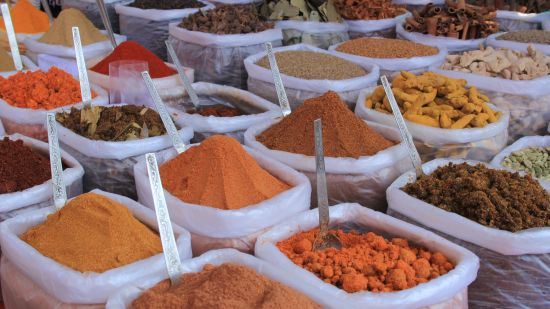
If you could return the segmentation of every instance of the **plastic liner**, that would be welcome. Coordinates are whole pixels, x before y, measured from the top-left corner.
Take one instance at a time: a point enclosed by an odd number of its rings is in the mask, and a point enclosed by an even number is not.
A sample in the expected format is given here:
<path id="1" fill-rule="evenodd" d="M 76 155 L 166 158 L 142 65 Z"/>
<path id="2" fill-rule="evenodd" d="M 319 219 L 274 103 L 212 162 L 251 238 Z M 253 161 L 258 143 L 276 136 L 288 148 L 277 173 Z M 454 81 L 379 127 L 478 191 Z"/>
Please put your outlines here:
<path id="1" fill-rule="evenodd" d="M 357 159 L 351 158 L 339 158 L 329 157 L 325 158 L 328 198 L 330 205 L 347 202 L 356 202 L 369 208 L 382 211 L 386 209 L 385 190 L 397 177 L 412 166 L 405 147 L 400 143 L 370 156 L 363 156 Z M 316 193 L 316 174 L 315 157 L 269 149 L 261 143 L 255 140 L 257 136 L 280 120 L 276 120 L 268 123 L 262 124 L 249 128 L 245 133 L 245 145 L 250 147 L 305 174 L 311 182 L 313 190 L 311 197 L 311 203 L 315 208 L 317 204 Z M 368 125 L 386 138 L 395 141 L 401 141 L 397 130 L 390 127 L 368 122 Z"/>
<path id="2" fill-rule="evenodd" d="M 285 222 L 274 227 L 266 233 L 259 237 L 255 248 L 256 256 L 278 266 L 281 271 L 293 274 L 292 278 L 305 284 L 313 286 L 326 307 L 331 308 L 460 308 L 468 308 L 466 288 L 475 279 L 479 264 L 479 259 L 471 252 L 454 244 L 435 234 L 391 217 L 379 212 L 374 211 L 357 204 L 342 204 L 330 207 L 331 224 L 333 228 L 352 229 L 362 232 L 372 231 L 387 237 L 401 237 L 431 250 L 441 252 L 457 265 L 449 273 L 412 288 L 397 292 L 381 293 L 364 292 L 348 293 L 332 285 L 324 282 L 312 273 L 296 265 L 275 247 L 278 242 L 290 238 L 292 235 L 318 227 L 319 223 L 318 210 L 312 210 L 302 213 Z"/>
<path id="3" fill-rule="evenodd" d="M 182 65 L 195 69 L 195 80 L 202 81 L 226 85 L 238 88 L 246 89 L 247 75 L 243 62 L 245 58 L 249 56 L 265 50 L 264 44 L 268 42 L 272 43 L 273 47 L 281 46 L 283 36 L 280 29 L 271 29 L 257 33 L 243 34 L 221 35 L 191 31 L 178 27 L 178 23 L 173 23 L 169 25 L 170 40 Z"/>
<path id="4" fill-rule="evenodd" d="M 497 15 L 496 19 L 499 24 L 500 31 L 511 31 L 541 29 L 541 23 L 546 20 L 550 20 L 550 11 L 539 13 L 531 13 L 527 14 L 518 12 L 501 10 L 497 10 Z"/>
<path id="5" fill-rule="evenodd" d="M 397 38 L 404 39 L 422 44 L 440 48 L 446 48 L 449 53 L 466 51 L 478 49 L 480 45 L 485 44 L 486 38 L 468 40 L 464 40 L 440 36 L 436 36 L 414 32 L 409 32 L 404 29 L 402 24 L 397 24 L 396 26 Z"/>
<path id="6" fill-rule="evenodd" d="M 486 45 L 498 48 L 506 48 L 519 51 L 526 53 L 529 45 L 533 45 L 536 49 L 542 52 L 547 55 L 550 55 L 550 44 L 526 43 L 518 42 L 506 40 L 497 40 L 498 36 L 505 34 L 501 32 L 502 33 L 491 34 L 487 39 Z M 550 11 L 549 13 L 549 19 L 550 17 Z"/>
<path id="7" fill-rule="evenodd" d="M 281 29 L 283 33 L 283 44 L 285 46 L 303 43 L 311 45 L 319 48 L 326 49 L 330 46 L 339 43 L 349 40 L 348 30 L 348 26 L 346 23 L 324 22 L 300 21 L 287 20 L 275 22 L 275 27 Z"/>
<path id="8" fill-rule="evenodd" d="M 433 230 L 447 239 L 472 251 L 480 258 L 480 268 L 477 278 L 469 290 L 469 302 L 472 307 L 479 308 L 546 308 L 549 301 L 548 288 L 550 282 L 550 272 L 548 268 L 550 264 L 550 227 L 528 229 L 514 233 L 487 227 L 454 213 L 448 212 L 417 199 L 400 190 L 405 184 L 414 179 L 414 171 L 409 171 L 400 177 L 388 188 L 387 195 L 389 207 L 388 213 L 428 229 Z M 437 159 L 423 165 L 424 170 L 428 175 L 437 168 L 450 162 L 457 163 L 465 162 L 472 165 L 480 162 L 476 161 Z"/>
<path id="9" fill-rule="evenodd" d="M 490 124 L 482 128 L 450 129 L 435 128 L 405 120 L 407 127 L 413 138 L 416 147 L 424 163 L 435 158 L 446 157 L 478 160 L 481 161 L 488 161 L 506 146 L 508 137 L 508 126 L 510 117 L 508 111 L 499 109 L 492 105 L 492 108 L 503 113 L 501 117 L 496 123 Z M 364 103 L 373 91 L 373 88 L 362 91 L 356 105 L 355 112 L 358 116 L 364 119 L 385 125 L 395 127 L 396 125 L 393 115 L 382 113 L 372 109 L 367 108 Z"/>
<path id="10" fill-rule="evenodd" d="M 252 156 L 261 167 L 291 186 L 291 188 L 259 203 L 235 210 L 224 210 L 211 207 L 187 203 L 174 196 L 165 190 L 165 195 L 171 218 L 175 223 L 189 230 L 193 235 L 193 252 L 197 254 L 212 249 L 227 248 L 231 247 L 244 252 L 253 252 L 254 244 L 258 235 L 266 229 L 298 213 L 309 209 L 311 189 L 310 183 L 304 175 L 252 149 L 245 147 L 246 151 Z M 150 208 L 154 207 L 144 159 L 140 159 L 136 165 L 134 171 L 138 193 L 139 201 Z M 157 160 L 159 165 L 175 157 L 177 153 L 172 148 L 157 154 Z M 195 235 L 203 236 L 197 239 Z"/>
<path id="11" fill-rule="evenodd" d="M 347 59 L 362 67 L 367 72 L 364 76 L 343 80 L 307 80 L 283 74 L 281 76 L 291 108 L 295 108 L 302 104 L 304 100 L 311 98 L 320 96 L 328 91 L 336 91 L 346 103 L 353 106 L 361 89 L 375 85 L 379 77 L 379 73 L 378 66 L 371 64 L 360 63 L 354 59 Z M 248 90 L 272 102 L 278 102 L 278 99 L 270 69 L 256 65 L 257 61 L 266 56 L 266 51 L 261 52 L 248 57 L 243 61 L 248 75 Z M 273 52 L 288 51 L 309 51 L 334 55 L 334 53 L 306 44 L 299 44 L 290 46 L 275 48 Z"/>
<path id="12" fill-rule="evenodd" d="M 70 8 L 74 8 L 79 10 L 83 12 L 86 16 L 94 25 L 96 27 L 100 29 L 105 29 L 97 4 L 95 0 L 62 0 L 62 9 Z M 117 3 L 123 5 L 133 2 L 133 0 L 108 0 L 104 1 L 108 16 L 111 23 L 112 28 L 115 33 L 119 33 L 119 19 L 114 7 Z"/>
<path id="13" fill-rule="evenodd" d="M 403 22 L 407 17 L 411 16 L 411 13 L 407 12 L 407 13 L 391 18 L 376 20 L 345 20 L 345 22 L 348 26 L 349 30 L 349 35 L 350 39 L 353 39 L 363 37 L 373 37 L 396 38 L 396 25 Z"/>

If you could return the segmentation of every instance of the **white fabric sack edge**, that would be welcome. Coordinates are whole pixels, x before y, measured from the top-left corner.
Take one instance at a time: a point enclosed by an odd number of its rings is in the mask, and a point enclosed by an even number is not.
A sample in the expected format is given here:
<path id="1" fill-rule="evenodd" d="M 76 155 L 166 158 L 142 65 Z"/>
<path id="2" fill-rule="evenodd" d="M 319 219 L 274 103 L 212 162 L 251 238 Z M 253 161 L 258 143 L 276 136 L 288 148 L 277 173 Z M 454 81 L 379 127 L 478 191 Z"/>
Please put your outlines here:
<path id="1" fill-rule="evenodd" d="M 355 203 L 346 203 L 330 207 L 331 224 L 335 225 L 343 223 L 352 222 L 367 226 L 379 231 L 387 232 L 394 237 L 401 237 L 432 250 L 440 252 L 457 264 L 449 273 L 412 288 L 397 292 L 381 293 L 364 292 L 348 293 L 330 284 L 325 283 L 312 273 L 296 265 L 283 254 L 276 246 L 278 242 L 289 238 L 297 233 L 319 227 L 319 219 L 318 210 L 312 210 L 302 213 L 283 223 L 275 226 L 258 238 L 255 248 L 255 254 L 262 259 L 276 265 L 285 273 L 292 273 L 294 279 L 316 287 L 316 292 L 330 308 L 417 308 L 440 303 L 450 299 L 459 293 L 475 280 L 479 266 L 479 259 L 471 252 L 431 232 L 376 211 L 361 206 Z"/>
<path id="2" fill-rule="evenodd" d="M 246 129 L 250 126 L 277 118 L 282 116 L 280 107 L 256 95 L 244 90 L 229 86 L 226 86 L 203 82 L 193 83 L 192 87 L 198 95 L 225 95 L 228 97 L 236 97 L 246 102 L 255 107 L 266 110 L 262 113 L 229 117 L 203 116 L 199 114 L 189 114 L 174 108 L 174 112 L 177 116 L 176 124 L 182 126 L 186 125 L 192 127 L 195 132 L 227 133 Z M 234 103 L 237 108 L 239 103 Z"/>
<path id="3" fill-rule="evenodd" d="M 224 210 L 211 207 L 187 203 L 174 196 L 166 190 L 164 192 L 172 220 L 192 233 L 214 238 L 232 238 L 243 237 L 255 233 L 280 222 L 297 213 L 307 210 L 310 206 L 311 186 L 308 178 L 304 175 L 281 163 L 245 146 L 242 147 L 251 155 L 260 166 L 274 176 L 288 184 L 291 188 L 259 203 L 235 210 Z M 134 168 L 134 173 L 139 199 L 144 205 L 152 207 L 151 192 L 144 158 L 140 158 Z M 177 155 L 173 148 L 157 154 L 159 165 L 173 158 Z"/>
<path id="4" fill-rule="evenodd" d="M 366 64 L 350 59 L 344 59 L 358 65 L 366 70 L 367 74 L 363 76 L 341 80 L 308 80 L 284 74 L 281 74 L 281 78 L 285 86 L 289 88 L 310 91 L 318 93 L 323 93 L 331 90 L 337 92 L 352 91 L 375 85 L 379 76 L 379 69 L 377 65 L 373 64 Z M 266 52 L 261 51 L 244 59 L 244 65 L 250 78 L 256 79 L 268 83 L 273 84 L 273 78 L 270 70 L 256 64 L 256 62 L 265 56 Z M 273 49 L 274 53 L 285 51 L 308 51 L 336 56 L 340 58 L 345 58 L 322 49 L 306 44 L 297 44 L 288 46 L 275 48 Z"/>
<path id="5" fill-rule="evenodd" d="M 415 179 L 414 171 L 410 171 L 397 178 L 387 190 L 388 209 L 395 211 L 421 224 L 454 237 L 494 251 L 504 255 L 542 254 L 550 253 L 550 227 L 538 228 L 533 228 L 513 233 L 508 231 L 487 227 L 454 213 L 446 211 L 409 195 L 400 189 L 407 184 L 410 180 Z M 492 169 L 504 170 L 479 161 L 454 159 L 436 159 L 422 165 L 424 172 L 429 175 L 440 166 L 444 166 L 451 162 L 456 164 L 465 163 L 472 165 L 480 163 Z"/>
<path id="6" fill-rule="evenodd" d="M 345 22 L 340 23 L 336 22 L 325 22 L 307 21 L 285 20 L 280 21 L 275 21 L 275 28 L 284 30 L 287 29 L 295 29 L 306 33 L 317 34 L 327 33 L 346 32 L 348 31 L 348 26 Z"/>
<path id="7" fill-rule="evenodd" d="M 357 159 L 353 158 L 345 158 L 325 157 L 326 172 L 336 174 L 365 174 L 374 172 L 391 166 L 407 157 L 408 153 L 404 145 L 400 143 L 378 152 L 372 156 L 362 156 Z M 257 136 L 276 123 L 281 119 L 251 127 L 245 132 L 244 139 L 246 145 L 297 170 L 308 172 L 316 172 L 315 156 L 309 156 L 277 150 L 270 149 L 256 140 Z M 394 141 L 400 141 L 400 136 L 397 129 L 387 126 L 365 121 L 369 126 L 384 137 Z"/>
<path id="8" fill-rule="evenodd" d="M 499 19 L 509 19 L 533 23 L 540 23 L 546 20 L 550 19 L 550 11 L 543 12 L 539 13 L 524 13 L 512 11 L 502 10 L 496 10 L 497 15 L 496 18 Z"/>
<path id="9" fill-rule="evenodd" d="M 53 194 L 52 181 L 51 179 L 43 183 L 32 187 L 25 190 L 11 193 L 0 194 L 0 212 L 6 212 L 27 206 L 50 200 Z M 84 170 L 82 166 L 76 159 L 66 152 L 61 149 L 61 159 L 66 167 L 62 173 L 65 186 L 70 186 L 84 175 Z M 35 139 L 18 134 L 8 135 L 10 140 L 22 140 L 25 145 L 44 155 L 49 156 L 49 144 Z"/>
<path id="10" fill-rule="evenodd" d="M 279 41 L 283 39 L 283 37 L 281 29 L 269 29 L 261 32 L 244 34 L 234 34 L 220 35 L 195 31 L 190 31 L 184 28 L 178 27 L 178 23 L 169 23 L 169 34 L 181 41 L 207 47 L 234 47 L 255 45 L 267 42 Z"/>
<path id="11" fill-rule="evenodd" d="M 310 286 L 302 284 L 302 282 L 295 280 L 291 274 L 282 272 L 277 267 L 248 254 L 245 254 L 234 249 L 220 249 L 210 251 L 198 257 L 182 262 L 183 268 L 185 273 L 192 272 L 200 272 L 206 264 L 220 265 L 226 263 L 232 263 L 246 266 L 254 270 L 269 279 L 277 281 L 304 294 L 317 303 L 322 304 L 321 297 L 318 296 L 316 289 Z M 152 287 L 161 281 L 169 279 L 167 275 L 157 272 L 145 278 L 142 282 L 132 284 L 112 295 L 107 302 L 106 309 L 127 309 L 135 299 L 144 291 Z"/>
<path id="12" fill-rule="evenodd" d="M 352 20 L 344 19 L 344 21 L 348 26 L 350 32 L 368 33 L 387 29 L 394 28 L 397 24 L 401 23 L 408 17 L 413 15 L 408 11 L 400 15 L 390 18 L 374 20 Z"/>
<path id="13" fill-rule="evenodd" d="M 445 145 L 453 143 L 466 143 L 478 141 L 496 136 L 507 130 L 509 122 L 510 116 L 508 111 L 502 110 L 491 104 L 488 105 L 495 111 L 499 111 L 503 114 L 496 123 L 492 123 L 482 128 L 446 129 L 432 127 L 405 120 L 408 129 L 414 139 L 433 145 Z M 355 112 L 360 118 L 377 123 L 393 127 L 396 126 L 394 118 L 392 114 L 385 114 L 366 107 L 364 103 L 367 97 L 371 95 L 373 89 L 365 89 L 360 94 L 355 108 Z"/>
<path id="14" fill-rule="evenodd" d="M 161 271 L 166 272 L 166 264 L 162 253 L 124 266 L 112 269 L 102 273 L 84 273 L 76 271 L 45 256 L 19 238 L 19 236 L 30 228 L 45 221 L 48 215 L 55 212 L 55 207 L 50 207 L 30 212 L 5 221 L 0 226 L 0 242 L 3 253 L 13 264 L 43 290 L 64 303 L 79 304 L 104 304 L 113 291 L 133 282 L 139 281 L 152 273 Z M 105 196 L 126 206 L 138 220 L 158 232 L 156 214 L 151 210 L 129 198 L 95 189 L 92 192 Z M 190 233 L 177 225 L 173 224 L 180 258 L 185 259 L 191 258 Z"/>
<path id="15" fill-rule="evenodd" d="M 24 68 L 23 72 L 31 71 L 35 71 L 39 69 L 38 67 L 31 59 L 24 55 L 21 55 L 21 59 L 23 64 L 23 68 Z M 18 73 L 18 71 L 10 71 L 6 72 L 0 72 L 0 76 L 6 78 L 10 76 L 14 75 Z"/>
<path id="16" fill-rule="evenodd" d="M 498 48 L 506 48 L 526 53 L 529 45 L 533 45 L 537 49 L 547 55 L 550 55 L 550 44 L 526 43 L 519 42 L 507 40 L 497 40 L 497 37 L 501 35 L 508 33 L 506 32 L 502 32 L 494 34 L 487 37 L 486 45 Z"/>
<path id="17" fill-rule="evenodd" d="M 197 0 L 202 3 L 206 5 L 201 8 L 197 8 L 175 9 L 171 10 L 151 9 L 142 9 L 134 7 L 129 6 L 131 3 L 123 5 L 124 4 L 119 4 L 115 5 L 115 10 L 117 14 L 122 15 L 136 17 L 148 20 L 157 21 L 162 21 L 178 19 L 186 17 L 199 11 L 199 9 L 204 11 L 212 9 L 216 6 L 206 1 Z"/>
<path id="18" fill-rule="evenodd" d="M 42 125 L 46 126 L 46 117 L 47 113 L 57 113 L 66 110 L 70 110 L 71 107 L 77 107 L 82 105 L 82 102 L 64 106 L 54 109 L 49 110 L 41 109 L 21 108 L 12 106 L 0 98 L 0 117 L 9 119 L 19 124 L 32 125 Z M 106 91 L 95 85 L 91 84 L 91 90 L 98 95 L 91 101 L 93 105 L 104 105 L 108 104 L 108 96 Z"/>
<path id="19" fill-rule="evenodd" d="M 446 46 L 438 47 L 439 52 L 435 55 L 427 56 L 417 56 L 409 58 L 374 58 L 355 55 L 342 52 L 336 50 L 338 47 L 347 42 L 342 42 L 329 47 L 329 51 L 333 54 L 353 62 L 361 64 L 365 64 L 378 65 L 381 70 L 398 71 L 403 70 L 410 71 L 427 67 L 434 64 L 443 62 L 448 53 L 445 47 Z M 373 39 L 385 39 L 383 38 L 370 38 Z"/>
<path id="20" fill-rule="evenodd" d="M 401 37 L 407 40 L 415 42 L 440 48 L 444 47 L 450 52 L 456 52 L 461 51 L 478 49 L 480 45 L 485 43 L 486 38 L 475 39 L 471 40 L 464 40 L 440 36 L 436 36 L 414 32 L 409 32 L 404 29 L 402 24 L 396 24 L 396 30 L 398 38 Z"/>

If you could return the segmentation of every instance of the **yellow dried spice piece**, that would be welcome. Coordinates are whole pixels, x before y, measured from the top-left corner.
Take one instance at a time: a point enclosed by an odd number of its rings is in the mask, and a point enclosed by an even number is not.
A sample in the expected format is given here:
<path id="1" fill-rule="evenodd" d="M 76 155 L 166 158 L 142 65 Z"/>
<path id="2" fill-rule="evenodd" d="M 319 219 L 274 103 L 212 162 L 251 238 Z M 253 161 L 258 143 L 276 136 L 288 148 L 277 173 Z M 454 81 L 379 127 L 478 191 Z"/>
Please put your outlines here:
<path id="1" fill-rule="evenodd" d="M 477 87 L 466 88 L 467 81 L 460 79 L 453 79 L 430 71 L 417 76 L 407 71 L 403 71 L 392 81 L 392 89 L 401 112 L 406 120 L 433 127 L 449 129 L 480 128 L 497 121 L 502 116 L 501 112 L 495 111 L 488 106 L 489 98 L 478 92 Z M 391 107 L 382 86 L 378 86 L 365 102 L 365 106 L 380 112 L 390 114 L 392 113 Z"/>

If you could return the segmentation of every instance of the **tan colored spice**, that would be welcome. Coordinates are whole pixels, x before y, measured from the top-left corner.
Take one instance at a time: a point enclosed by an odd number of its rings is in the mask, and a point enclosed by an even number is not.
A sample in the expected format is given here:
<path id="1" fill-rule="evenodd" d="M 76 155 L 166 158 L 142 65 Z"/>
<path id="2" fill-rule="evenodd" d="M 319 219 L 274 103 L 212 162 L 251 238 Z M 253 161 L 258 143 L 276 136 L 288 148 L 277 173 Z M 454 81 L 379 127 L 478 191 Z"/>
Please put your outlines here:
<path id="1" fill-rule="evenodd" d="M 72 33 L 72 27 L 79 27 L 81 42 L 83 46 L 102 41 L 106 41 L 108 39 L 106 35 L 102 34 L 82 12 L 76 9 L 70 8 L 63 10 L 55 20 L 48 32 L 45 33 L 38 41 L 46 44 L 59 45 L 70 47 L 74 47 L 74 43 Z"/>
<path id="2" fill-rule="evenodd" d="M 406 58 L 426 56 L 436 55 L 440 52 L 437 48 L 409 41 L 398 39 L 374 38 L 360 38 L 345 42 L 336 48 L 337 51 L 349 54 L 372 58 Z"/>

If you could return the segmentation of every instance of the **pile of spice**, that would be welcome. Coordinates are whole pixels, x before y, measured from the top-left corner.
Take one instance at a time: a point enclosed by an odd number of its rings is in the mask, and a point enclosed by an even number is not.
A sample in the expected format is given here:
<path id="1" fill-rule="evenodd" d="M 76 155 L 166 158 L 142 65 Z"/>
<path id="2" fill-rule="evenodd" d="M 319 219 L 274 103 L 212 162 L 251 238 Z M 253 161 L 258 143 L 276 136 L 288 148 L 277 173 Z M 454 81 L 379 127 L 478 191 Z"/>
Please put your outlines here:
<path id="1" fill-rule="evenodd" d="M 214 9 L 202 12 L 201 11 L 184 18 L 179 27 L 192 31 L 204 32 L 221 35 L 228 34 L 238 34 L 255 33 L 264 31 L 273 28 L 273 24 L 267 22 L 259 16 L 257 9 L 254 4 L 243 4 L 241 5 L 223 5 L 219 6 Z"/>
<path id="2" fill-rule="evenodd" d="M 366 71 L 358 65 L 349 61 L 329 54 L 307 51 L 281 51 L 274 53 L 281 73 L 287 75 L 303 79 L 312 80 L 341 80 L 354 78 L 366 75 Z M 257 61 L 256 64 L 270 70 L 270 65 L 267 56 L 265 56 Z"/>
<path id="3" fill-rule="evenodd" d="M 431 175 L 420 177 L 416 182 L 408 184 L 401 189 L 408 194 L 444 210 L 458 214 L 480 224 L 497 229 L 515 232 L 531 228 L 550 226 L 550 195 L 539 183 L 530 176 L 523 176 L 503 170 L 490 169 L 481 164 L 472 166 L 465 163 L 459 164 L 450 164 L 436 169 Z"/>
<path id="4" fill-rule="evenodd" d="M 354 55 L 372 58 L 405 58 L 429 56 L 435 55 L 439 53 L 439 49 L 434 47 L 429 46 L 409 41 L 398 39 L 376 38 L 358 38 L 345 42 L 337 47 L 336 51 Z"/>
<path id="5" fill-rule="evenodd" d="M 19 140 L 11 141 L 8 137 L 4 137 L 0 142 L 0 194 L 16 192 L 25 190 L 34 186 L 42 184 L 51 178 L 50 165 L 49 159 L 30 148 L 24 145 L 23 141 Z"/>
<path id="6" fill-rule="evenodd" d="M 54 21 L 50 28 L 38 41 L 42 43 L 70 47 L 74 46 L 72 31 L 72 27 L 79 27 L 81 43 L 84 46 L 107 40 L 107 36 L 100 32 L 86 16 L 81 11 L 71 8 L 69 8 L 62 11 Z"/>
<path id="7" fill-rule="evenodd" d="M 95 272 L 100 273 L 132 263 L 163 252 L 159 236 L 148 227 L 136 219 L 126 206 L 104 196 L 93 193 L 85 193 L 68 202 L 62 209 L 48 216 L 43 223 L 29 229 L 20 238 L 45 256 L 73 269 L 80 272 Z"/>
<path id="8" fill-rule="evenodd" d="M 497 40 L 505 40 L 519 42 L 523 43 L 542 44 L 550 44 L 550 31 L 540 30 L 517 30 L 519 31 L 508 32 L 503 34 L 496 37 Z"/>
<path id="9" fill-rule="evenodd" d="M 195 8 L 201 8 L 205 6 L 205 4 L 199 1 L 195 0 L 137 0 L 129 4 L 129 6 L 142 9 L 148 9 L 171 10 L 180 9 Z"/>
<path id="10" fill-rule="evenodd" d="M 206 264 L 201 272 L 183 274 L 179 285 L 172 286 L 169 280 L 162 281 L 151 289 L 145 291 L 131 304 L 130 309 L 200 308 L 221 308 L 230 309 L 253 308 L 291 308 L 310 309 L 323 308 L 301 293 L 278 282 L 267 278 L 250 268 L 237 264 L 226 263 L 218 266 Z"/>
<path id="11" fill-rule="evenodd" d="M 544 12 L 550 10 L 550 0 L 535 0 L 537 1 L 529 0 L 501 0 L 497 1 L 493 0 L 467 0 L 468 3 L 480 6 L 485 6 L 493 8 L 498 10 L 515 11 L 522 13 L 539 13 Z"/>
<path id="12" fill-rule="evenodd" d="M 467 81 L 460 79 L 453 79 L 430 71 L 417 76 L 405 70 L 392 81 L 392 89 L 401 112 L 406 120 L 424 125 L 438 128 L 451 129 L 479 128 L 498 121 L 502 113 L 494 111 L 488 104 L 490 98 L 478 92 L 477 87 L 466 88 Z M 387 114 L 392 114 L 392 110 L 382 86 L 378 86 L 365 102 L 365 107 Z"/>
<path id="13" fill-rule="evenodd" d="M 332 1 L 326 0 L 275 0 L 268 0 L 263 3 L 260 8 L 260 14 L 265 18 L 269 20 L 295 20 L 317 22 L 341 22 L 342 18 L 338 13 Z"/>
<path id="14" fill-rule="evenodd" d="M 499 24 L 495 21 L 496 15 L 496 11 L 490 8 L 465 4 L 465 1 L 446 1 L 447 6 L 442 7 L 433 5 L 433 3 L 427 4 L 420 12 L 413 10 L 413 16 L 407 18 L 404 27 L 405 31 L 416 32 L 437 36 L 443 36 L 458 39 L 467 40 L 483 38 L 499 31 Z"/>
<path id="15" fill-rule="evenodd" d="M 13 58 L 3 49 L 0 49 L 0 72 L 5 72 L 16 71 L 15 66 L 13 62 Z"/>
<path id="16" fill-rule="evenodd" d="M 146 48 L 134 41 L 125 41 L 119 45 L 104 59 L 91 68 L 92 71 L 109 76 L 109 64 L 115 61 L 128 60 L 143 61 L 148 63 L 148 70 L 152 78 L 161 78 L 177 74 L 177 71 L 166 65 L 164 61 Z"/>
<path id="17" fill-rule="evenodd" d="M 79 81 L 75 80 L 72 75 L 56 67 L 52 67 L 48 72 L 39 71 L 29 72 L 20 72 L 7 78 L 0 77 L 0 99 L 2 99 L 12 106 L 20 108 L 41 109 L 49 110 L 82 102 Z M 95 97 L 97 95 L 93 92 L 91 96 Z"/>
<path id="18" fill-rule="evenodd" d="M 248 154 L 241 144 L 236 140 L 226 136 L 216 135 L 208 138 L 199 145 L 191 148 L 169 161 L 163 164 L 160 168 L 161 179 L 166 190 L 184 202 L 221 209 L 232 210 L 259 203 L 289 189 L 289 186 L 259 166 L 252 156 Z"/>
<path id="19" fill-rule="evenodd" d="M 513 152 L 502 161 L 501 165 L 517 171 L 524 171 L 537 178 L 550 183 L 550 147 L 532 147 Z"/>
<path id="20" fill-rule="evenodd" d="M 316 229 L 296 234 L 286 240 L 279 242 L 277 246 L 281 252 L 297 265 L 313 273 L 326 283 L 331 284 L 349 293 L 364 291 L 375 292 L 390 292 L 408 289 L 446 274 L 455 267 L 441 252 L 432 252 L 425 248 L 410 245 L 406 239 L 396 238 L 389 240 L 372 232 L 362 234 L 355 231 L 331 230 L 330 233 L 338 237 L 342 243 L 342 249 L 329 248 L 321 251 L 314 251 L 312 245 L 320 229 Z"/>
<path id="21" fill-rule="evenodd" d="M 257 136 L 256 139 L 270 149 L 312 156 L 315 155 L 313 121 L 321 117 L 323 125 L 323 136 L 324 154 L 328 157 L 347 157 L 358 158 L 362 156 L 370 156 L 395 144 L 386 139 L 375 131 L 353 113 L 342 100 L 337 93 L 330 91 L 321 96 L 307 100 L 289 115 Z"/>
<path id="22" fill-rule="evenodd" d="M 46 32 L 50 28 L 49 24 L 49 20 L 46 14 L 35 7 L 27 0 L 20 0 L 10 9 L 10 13 L 15 33 L 28 34 L 33 34 Z M 4 18 L 0 17 L 0 29 L 5 30 Z"/>
<path id="23" fill-rule="evenodd" d="M 394 5 L 391 0 L 357 0 L 353 1 L 343 0 L 334 0 L 334 5 L 338 13 L 344 18 L 348 20 L 372 20 L 389 19 L 406 13 L 406 9 L 401 6 Z"/>
<path id="24" fill-rule="evenodd" d="M 123 141 L 140 139 L 158 136 L 166 134 L 165 128 L 159 114 L 155 111 L 144 106 L 126 105 L 121 106 L 87 106 L 81 109 L 73 108 L 69 111 L 56 114 L 56 120 L 65 127 L 80 135 L 93 140 L 112 141 Z"/>
<path id="25" fill-rule="evenodd" d="M 227 117 L 234 117 L 243 115 L 243 112 L 239 109 L 221 104 L 217 104 L 215 105 L 211 105 L 201 106 L 197 109 L 193 109 L 187 112 L 190 114 L 198 114 L 202 116 Z"/>

